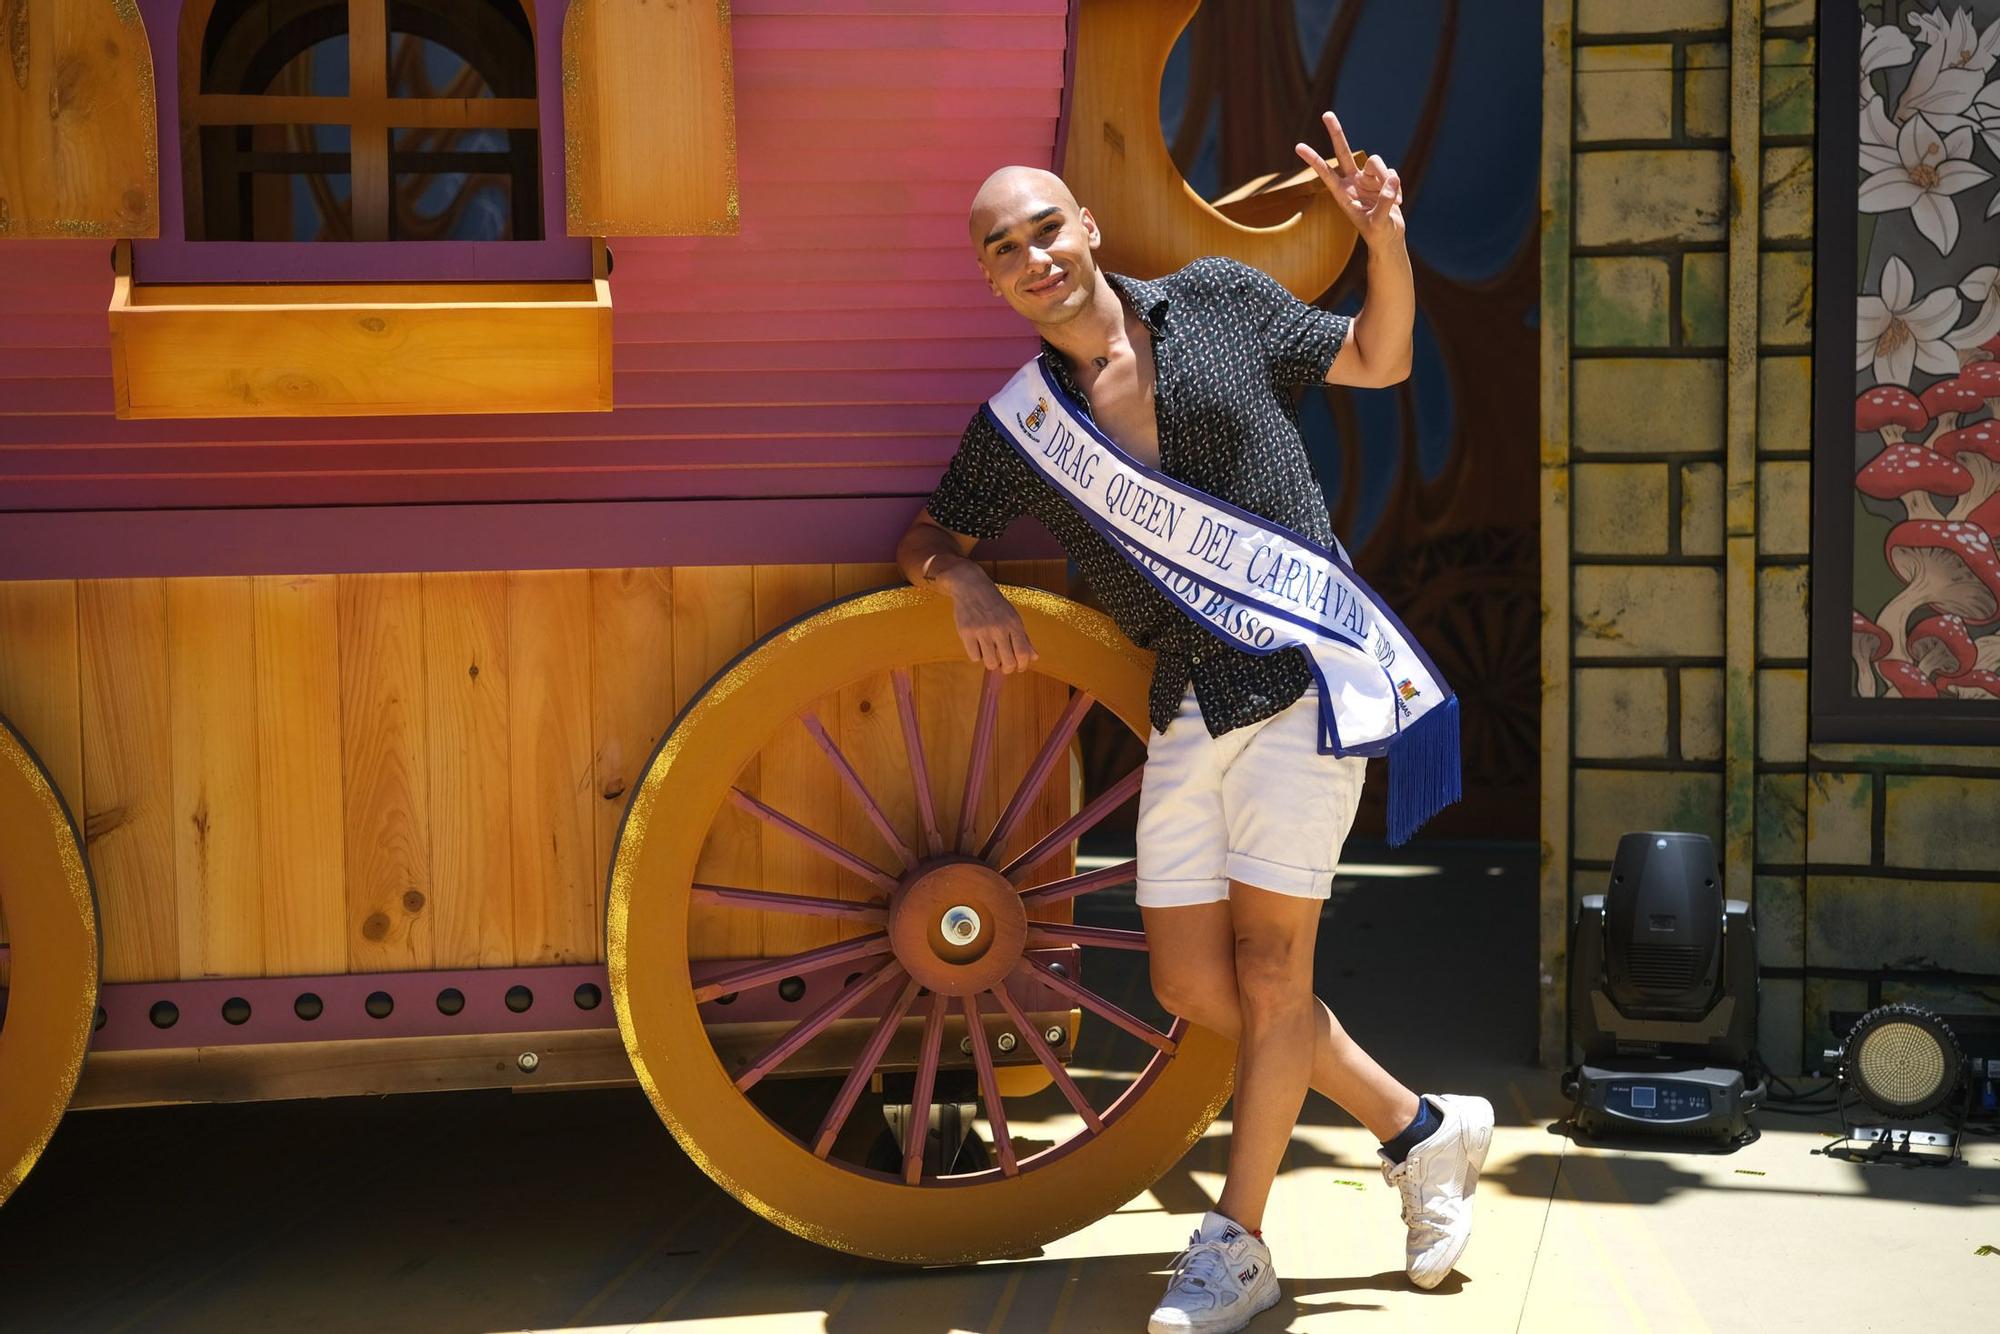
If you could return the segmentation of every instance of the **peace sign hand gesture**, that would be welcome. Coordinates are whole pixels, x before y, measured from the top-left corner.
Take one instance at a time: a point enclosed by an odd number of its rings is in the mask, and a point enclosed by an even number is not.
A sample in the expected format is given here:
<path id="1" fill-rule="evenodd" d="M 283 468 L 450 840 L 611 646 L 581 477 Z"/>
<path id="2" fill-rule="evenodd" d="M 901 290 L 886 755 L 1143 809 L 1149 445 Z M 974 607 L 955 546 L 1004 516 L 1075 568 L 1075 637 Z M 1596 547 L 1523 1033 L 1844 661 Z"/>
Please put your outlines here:
<path id="1" fill-rule="evenodd" d="M 1334 152 L 1332 163 L 1304 143 L 1296 145 L 1296 152 L 1318 175 L 1364 241 L 1372 247 L 1385 240 L 1402 241 L 1405 225 L 1400 206 L 1403 196 L 1399 175 L 1378 156 L 1372 154 L 1365 162 L 1357 159 L 1348 143 L 1336 114 L 1330 111 L 1321 117 L 1329 132 Z"/>

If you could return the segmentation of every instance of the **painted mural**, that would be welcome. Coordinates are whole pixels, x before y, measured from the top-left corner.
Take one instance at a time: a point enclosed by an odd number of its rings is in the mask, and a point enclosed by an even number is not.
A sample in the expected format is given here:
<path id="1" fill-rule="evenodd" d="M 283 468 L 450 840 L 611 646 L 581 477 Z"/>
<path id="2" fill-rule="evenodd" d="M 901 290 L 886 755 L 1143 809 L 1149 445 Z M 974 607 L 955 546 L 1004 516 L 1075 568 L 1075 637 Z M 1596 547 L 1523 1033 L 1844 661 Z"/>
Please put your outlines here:
<path id="1" fill-rule="evenodd" d="M 1858 698 L 1936 701 L 1939 716 L 1991 717 L 2000 705 L 2000 442 L 2000 0 L 1942 6 L 1887 0 L 1863 5 L 1859 54 L 1857 235 L 1852 562 L 1852 693 Z"/>
<path id="2" fill-rule="evenodd" d="M 1460 836 L 1531 837 L 1535 831 L 1539 722 L 1539 590 L 1537 532 L 1538 143 L 1517 131 L 1539 115 L 1539 32 L 1518 5 L 1421 0 L 1209 0 L 1190 23 L 1169 61 L 1162 87 L 1161 118 L 1174 158 L 1194 189 L 1211 200 L 1255 177 L 1296 170 L 1293 144 L 1316 133 L 1320 110 L 1337 108 L 1360 150 L 1380 154 L 1401 172 L 1410 200 L 1409 242 L 1418 295 L 1414 374 L 1392 391 L 1309 390 L 1301 406 L 1301 424 L 1339 534 L 1356 556 L 1359 570 L 1399 611 L 1464 698 L 1466 800 L 1438 822 Z M 1358 259 L 1319 303 L 1349 313 L 1359 306 L 1363 276 Z"/>

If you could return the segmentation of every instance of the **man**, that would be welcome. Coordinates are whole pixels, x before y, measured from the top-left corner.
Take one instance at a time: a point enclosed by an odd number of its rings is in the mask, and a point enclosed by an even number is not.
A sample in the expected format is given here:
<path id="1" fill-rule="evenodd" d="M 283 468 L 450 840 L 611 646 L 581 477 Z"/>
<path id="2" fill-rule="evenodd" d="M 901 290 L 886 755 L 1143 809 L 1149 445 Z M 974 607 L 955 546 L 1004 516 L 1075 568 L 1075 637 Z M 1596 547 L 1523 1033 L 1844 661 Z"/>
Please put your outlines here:
<path id="1" fill-rule="evenodd" d="M 1315 381 L 1372 388 L 1398 383 L 1409 373 L 1414 300 L 1397 174 L 1378 157 L 1355 161 L 1336 116 L 1325 115 L 1335 160 L 1298 145 L 1368 248 L 1365 306 L 1352 320 L 1303 304 L 1266 275 L 1234 261 L 1207 258 L 1153 282 L 1098 271 L 1099 228 L 1058 177 L 1035 168 L 1002 168 L 979 188 L 969 227 L 988 286 L 1038 330 L 1044 354 L 971 422 L 944 477 L 897 547 L 898 563 L 912 583 L 949 594 L 968 655 L 993 669 L 1024 670 L 1037 656 L 1019 616 L 967 553 L 1027 511 L 1048 524 L 1126 635 L 1157 653 L 1137 842 L 1137 895 L 1149 941 L 1153 988 L 1165 1009 L 1240 1041 L 1227 1186 L 1178 1259 L 1151 1331 L 1236 1331 L 1279 1297 L 1261 1228 L 1268 1196 L 1309 1085 L 1348 1111 L 1382 1142 L 1383 1174 L 1402 1194 L 1410 1278 L 1424 1289 L 1438 1284 L 1467 1245 L 1470 1196 L 1492 1132 L 1492 1108 L 1483 1098 L 1411 1093 L 1359 1048 L 1310 989 L 1317 923 L 1358 801 L 1367 759 L 1353 745 L 1366 695 L 1393 661 L 1428 663 L 1381 608 L 1347 609 L 1349 638 L 1325 608 L 1343 596 L 1372 597 L 1343 563 L 1296 424 L 1295 389 Z M 1322 578 L 1243 574 L 1233 541 L 1196 542 L 1197 560 L 1151 543 L 1180 517 L 1167 492 L 1216 514 L 1270 522 L 1262 540 L 1318 560 Z M 1267 630 L 1229 637 L 1219 607 L 1281 618 L 1294 586 L 1324 623 L 1287 648 Z M 1387 696 L 1386 745 L 1403 735 L 1422 687 L 1449 697 L 1442 683 L 1418 674 Z M 1367 669 L 1342 680 L 1340 651 Z M 1151 496 L 1134 517 L 1133 485 Z M 1003 414 L 1012 393 L 1027 411 Z"/>

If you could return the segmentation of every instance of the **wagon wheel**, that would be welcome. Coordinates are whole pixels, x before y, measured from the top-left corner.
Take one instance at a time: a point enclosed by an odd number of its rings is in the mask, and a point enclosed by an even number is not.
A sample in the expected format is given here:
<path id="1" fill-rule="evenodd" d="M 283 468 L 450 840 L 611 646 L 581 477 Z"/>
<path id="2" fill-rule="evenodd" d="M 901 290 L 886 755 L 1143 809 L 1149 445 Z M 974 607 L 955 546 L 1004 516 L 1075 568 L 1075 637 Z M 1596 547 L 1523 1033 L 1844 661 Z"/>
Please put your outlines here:
<path id="1" fill-rule="evenodd" d="M 806 1238 L 853 1253 L 907 1262 L 953 1262 L 1020 1253 L 1101 1217 L 1159 1178 L 1201 1135 L 1229 1094 L 1234 1044 L 1182 1021 L 1144 1020 L 1091 988 L 1104 954 L 1144 949 L 1140 932 L 1046 920 L 1047 908 L 1131 879 L 1131 863 L 1070 873 L 1067 853 L 1074 839 L 1137 792 L 1137 769 L 1070 815 L 1027 828 L 1041 792 L 1093 701 L 1143 737 L 1148 663 L 1103 617 L 1051 593 L 1004 589 L 1024 618 L 1060 716 L 1033 737 L 1034 761 L 979 796 L 996 738 L 1030 725 L 1001 715 L 1001 675 L 987 672 L 962 726 L 926 737 L 910 698 L 913 674 L 965 661 L 947 600 L 904 588 L 838 602 L 768 637 L 709 683 L 660 742 L 628 808 L 607 887 L 607 961 L 620 1027 L 640 1082 L 693 1161 L 754 1211 Z M 803 732 L 825 778 L 865 810 L 891 865 L 879 866 L 736 787 L 737 775 L 774 737 Z M 866 888 L 845 898 L 796 894 L 789 882 L 748 886 L 696 883 L 697 861 L 713 827 L 742 813 L 855 875 Z M 887 673 L 901 732 L 898 773 L 911 773 L 917 809 L 907 832 L 884 812 L 815 709 L 829 691 Z M 711 972 L 689 961 L 691 915 L 721 910 L 791 921 L 836 915 L 847 934 L 828 945 Z M 789 1026 L 773 1028 L 759 1053 L 731 1064 L 718 1054 L 702 1006 L 831 966 L 835 977 Z M 833 1150 L 892 1041 L 911 1057 L 901 1172 L 879 1171 Z M 782 1127 L 746 1095 L 819 1034 L 860 1007 L 870 1014 L 823 1086 L 824 1102 Z M 1025 1010 L 1034 994 L 1089 1016 L 1091 1031 L 1132 1045 L 1128 1071 L 1071 1070 Z M 944 1064 L 983 1111 L 993 1163 L 928 1152 L 924 1135 Z M 1008 1045 L 1041 1085 L 1054 1084 L 1024 1105 L 996 1065 Z M 957 820 L 930 799 L 940 770 L 964 775 Z M 972 817 L 1006 799 L 993 828 Z M 1033 1132 L 1007 1113 L 1027 1106 Z"/>
<path id="2" fill-rule="evenodd" d="M 75 825 L 49 774 L 10 723 L 0 717 L 0 914 L 5 930 L 0 947 L 0 1203 L 11 1195 L 44 1150 L 72 1095 L 92 1028 L 100 963 L 93 892 Z"/>

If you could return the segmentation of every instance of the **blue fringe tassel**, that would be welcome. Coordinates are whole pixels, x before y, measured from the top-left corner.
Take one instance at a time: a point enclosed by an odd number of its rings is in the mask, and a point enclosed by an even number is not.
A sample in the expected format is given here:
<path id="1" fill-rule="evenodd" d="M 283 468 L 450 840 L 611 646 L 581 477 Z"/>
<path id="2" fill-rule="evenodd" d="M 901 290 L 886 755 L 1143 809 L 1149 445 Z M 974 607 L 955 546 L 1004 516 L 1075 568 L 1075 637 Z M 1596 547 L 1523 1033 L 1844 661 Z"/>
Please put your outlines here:
<path id="1" fill-rule="evenodd" d="M 1388 836 L 1391 847 L 1407 842 L 1429 818 L 1461 798 L 1460 730 L 1458 701 L 1455 695 L 1420 717 L 1403 730 L 1389 752 Z"/>

